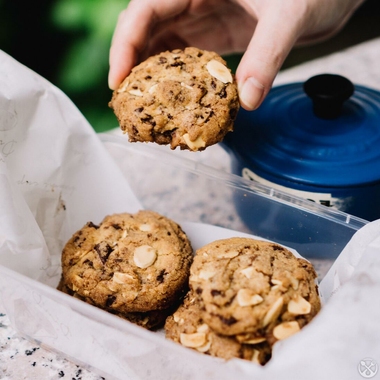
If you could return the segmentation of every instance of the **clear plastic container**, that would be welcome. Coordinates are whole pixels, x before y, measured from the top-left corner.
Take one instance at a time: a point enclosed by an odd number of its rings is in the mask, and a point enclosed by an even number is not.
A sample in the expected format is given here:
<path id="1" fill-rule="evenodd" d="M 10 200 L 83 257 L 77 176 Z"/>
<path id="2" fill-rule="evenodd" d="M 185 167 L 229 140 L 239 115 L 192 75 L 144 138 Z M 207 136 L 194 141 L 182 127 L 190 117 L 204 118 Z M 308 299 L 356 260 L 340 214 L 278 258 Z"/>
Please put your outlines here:
<path id="1" fill-rule="evenodd" d="M 204 243 L 196 231 L 210 231 L 210 238 L 246 233 L 269 239 L 293 248 L 315 265 L 321 279 L 355 232 L 366 224 L 364 220 L 282 193 L 234 175 L 218 170 L 150 145 L 128 143 L 125 138 L 106 134 L 99 136 L 129 182 L 132 189 L 144 208 L 154 210 L 167 216 L 180 223 L 189 234 L 195 249 Z M 44 347 L 61 353 L 66 357 L 110 379 L 152 379 L 156 380 L 187 379 L 251 379 L 253 374 L 265 374 L 264 369 L 252 363 L 252 372 L 240 370 L 238 359 L 227 362 L 198 353 L 165 339 L 162 332 L 150 332 L 56 290 L 53 285 L 41 283 L 8 268 L 0 265 L 0 289 L 2 302 L 14 328 L 26 338 L 35 341 Z"/>

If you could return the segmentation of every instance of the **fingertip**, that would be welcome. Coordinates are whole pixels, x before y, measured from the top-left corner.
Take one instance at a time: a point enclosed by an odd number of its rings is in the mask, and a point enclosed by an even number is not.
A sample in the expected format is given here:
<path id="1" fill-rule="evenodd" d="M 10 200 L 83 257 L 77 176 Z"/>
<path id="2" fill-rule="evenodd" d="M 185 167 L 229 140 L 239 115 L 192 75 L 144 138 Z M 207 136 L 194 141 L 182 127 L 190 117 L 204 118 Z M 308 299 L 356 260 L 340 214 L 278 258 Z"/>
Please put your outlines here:
<path id="1" fill-rule="evenodd" d="M 246 50 L 240 62 L 236 72 L 236 76 L 238 84 L 239 96 L 242 107 L 248 110 L 254 110 L 259 107 L 272 87 L 274 80 L 280 69 L 285 59 L 295 42 L 299 33 L 300 24 L 295 21 L 290 21 L 284 22 L 283 15 L 287 9 L 285 3 L 280 7 L 269 7 L 268 11 L 262 16 L 258 23 Z"/>
<path id="2" fill-rule="evenodd" d="M 112 44 L 110 50 L 110 63 L 108 77 L 108 85 L 111 90 L 117 89 L 121 83 L 126 77 L 130 72 L 135 63 L 137 53 L 132 47 L 128 46 L 116 45 Z"/>
<path id="3" fill-rule="evenodd" d="M 240 103 L 243 108 L 249 111 L 257 109 L 260 105 L 263 100 L 264 96 L 264 92 L 265 88 L 263 84 L 262 84 L 253 77 L 248 77 L 242 82 L 238 83 L 238 88 Z"/>
<path id="4" fill-rule="evenodd" d="M 120 83 L 119 83 L 113 79 L 113 77 L 109 75 L 108 78 L 108 86 L 110 90 L 114 91 L 118 87 Z"/>
<path id="5" fill-rule="evenodd" d="M 127 75 L 127 72 L 121 71 L 120 70 L 116 72 L 113 68 L 113 66 L 111 66 L 109 71 L 108 78 L 108 85 L 111 90 L 116 90 Z"/>

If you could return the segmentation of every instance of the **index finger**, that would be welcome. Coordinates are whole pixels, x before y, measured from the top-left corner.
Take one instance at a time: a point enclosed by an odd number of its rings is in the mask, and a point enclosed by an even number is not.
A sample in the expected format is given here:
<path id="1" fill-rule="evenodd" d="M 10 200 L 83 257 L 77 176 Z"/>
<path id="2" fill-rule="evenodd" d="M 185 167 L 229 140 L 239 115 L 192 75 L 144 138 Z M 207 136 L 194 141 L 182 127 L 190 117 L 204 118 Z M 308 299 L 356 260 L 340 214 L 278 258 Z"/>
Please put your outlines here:
<path id="1" fill-rule="evenodd" d="M 303 19 L 296 12 L 292 12 L 286 4 L 282 7 L 269 7 L 259 20 L 256 29 L 248 46 L 241 60 L 237 69 L 236 76 L 238 83 L 240 100 L 243 107 L 248 110 L 255 110 L 261 103 L 270 89 L 273 82 L 282 64 L 295 42 L 303 25 L 301 21 Z"/>
<path id="2" fill-rule="evenodd" d="M 120 13 L 111 44 L 109 60 L 110 67 L 109 72 L 108 81 L 110 89 L 116 89 L 122 81 L 129 73 L 132 68 L 136 63 L 138 55 L 145 47 L 151 31 L 155 24 L 159 22 L 178 15 L 186 9 L 190 0 L 179 0 L 175 1 L 167 0 L 160 1 L 152 0 L 132 0 L 126 9 Z"/>

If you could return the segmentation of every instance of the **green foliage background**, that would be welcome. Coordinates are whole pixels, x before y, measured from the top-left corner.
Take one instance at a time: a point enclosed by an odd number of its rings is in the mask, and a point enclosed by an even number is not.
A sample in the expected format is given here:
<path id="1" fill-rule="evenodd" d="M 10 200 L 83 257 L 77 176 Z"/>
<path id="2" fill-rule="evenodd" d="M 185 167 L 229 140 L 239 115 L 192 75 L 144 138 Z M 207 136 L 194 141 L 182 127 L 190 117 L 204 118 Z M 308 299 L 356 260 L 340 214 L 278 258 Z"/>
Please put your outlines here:
<path id="1" fill-rule="evenodd" d="M 108 87 L 108 61 L 110 44 L 119 13 L 128 6 L 129 0 L 41 0 L 37 2 L 28 2 L 17 0 L 0 0 L 0 48 L 22 63 L 46 78 L 66 93 L 81 111 L 97 132 L 117 127 L 117 121 L 112 111 L 107 107 L 112 94 Z"/>

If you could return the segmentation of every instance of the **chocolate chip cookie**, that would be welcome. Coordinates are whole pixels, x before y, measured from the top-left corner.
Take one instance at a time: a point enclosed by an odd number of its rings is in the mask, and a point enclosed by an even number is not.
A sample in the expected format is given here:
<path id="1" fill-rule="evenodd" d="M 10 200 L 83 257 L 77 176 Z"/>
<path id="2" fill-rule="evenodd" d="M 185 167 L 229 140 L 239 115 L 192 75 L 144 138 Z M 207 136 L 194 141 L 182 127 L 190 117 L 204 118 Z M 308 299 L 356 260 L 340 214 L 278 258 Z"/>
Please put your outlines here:
<path id="1" fill-rule="evenodd" d="M 218 334 L 233 336 L 241 343 L 265 341 L 272 345 L 278 340 L 284 339 L 298 331 L 316 315 L 321 306 L 316 283 L 316 272 L 308 261 L 296 257 L 289 251 L 280 245 L 248 238 L 231 238 L 213 242 L 197 250 L 191 269 L 189 283 L 192 291 L 204 306 L 201 315 L 203 321 Z"/>
<path id="2" fill-rule="evenodd" d="M 227 133 L 233 129 L 233 124 L 240 106 L 238 96 L 236 80 L 223 58 L 214 52 L 201 50 L 191 46 L 183 50 L 166 51 L 149 58 L 132 69 L 131 73 L 114 92 L 109 105 L 113 110 L 123 131 L 128 133 L 129 141 L 153 142 L 164 145 L 170 144 L 171 148 L 188 149 L 192 151 L 200 151 L 211 145 L 221 141 Z"/>
<path id="3" fill-rule="evenodd" d="M 263 341 L 258 341 L 253 344 L 245 343 L 241 343 L 232 336 L 226 336 L 215 333 L 203 320 L 201 316 L 203 307 L 199 299 L 190 291 L 186 296 L 183 303 L 174 314 L 168 317 L 165 323 L 165 329 L 166 337 L 184 346 L 212 356 L 219 357 L 228 360 L 234 358 L 239 358 L 252 361 L 257 363 L 263 365 L 271 358 L 271 349 L 267 342 Z"/>
<path id="4" fill-rule="evenodd" d="M 119 315 L 131 313 L 143 313 L 163 310 L 167 311 L 183 297 L 187 290 L 188 284 L 189 269 L 192 261 L 192 247 L 186 235 L 177 223 L 155 212 L 144 210 L 134 214 L 124 213 L 107 216 L 99 225 L 90 222 L 74 234 L 64 247 L 62 254 L 62 284 L 78 297 L 94 305 Z"/>

